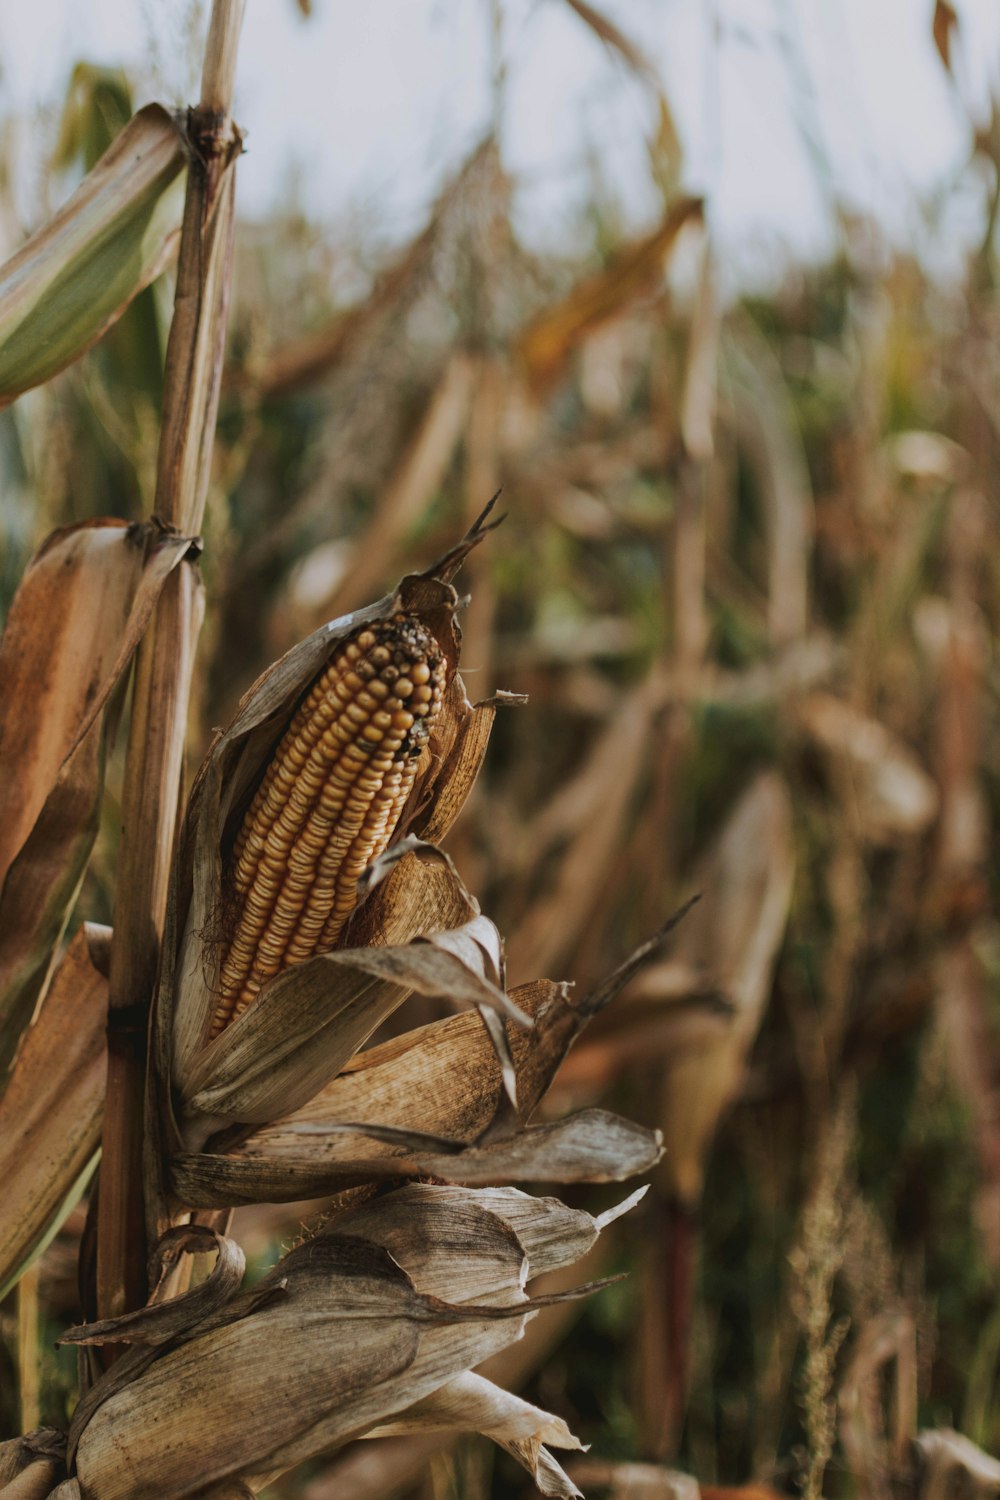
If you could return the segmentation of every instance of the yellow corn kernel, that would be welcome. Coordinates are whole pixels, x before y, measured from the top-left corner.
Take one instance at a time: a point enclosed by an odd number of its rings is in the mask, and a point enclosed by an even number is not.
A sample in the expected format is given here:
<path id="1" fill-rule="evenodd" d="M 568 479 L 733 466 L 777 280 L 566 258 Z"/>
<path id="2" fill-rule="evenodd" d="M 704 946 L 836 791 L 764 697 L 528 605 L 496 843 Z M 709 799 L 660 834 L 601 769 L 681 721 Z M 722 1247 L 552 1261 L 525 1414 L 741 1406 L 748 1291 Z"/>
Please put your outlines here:
<path id="1" fill-rule="evenodd" d="M 218 1002 L 209 1035 L 214 1038 L 252 1002 L 266 981 L 282 970 L 334 947 L 355 905 L 357 880 L 370 862 L 388 846 L 413 786 L 419 756 L 443 700 L 446 667 L 435 639 L 415 616 L 400 615 L 364 628 L 340 645 L 335 658 L 310 688 L 277 747 L 239 829 L 226 870 L 237 914 L 221 965 Z"/>

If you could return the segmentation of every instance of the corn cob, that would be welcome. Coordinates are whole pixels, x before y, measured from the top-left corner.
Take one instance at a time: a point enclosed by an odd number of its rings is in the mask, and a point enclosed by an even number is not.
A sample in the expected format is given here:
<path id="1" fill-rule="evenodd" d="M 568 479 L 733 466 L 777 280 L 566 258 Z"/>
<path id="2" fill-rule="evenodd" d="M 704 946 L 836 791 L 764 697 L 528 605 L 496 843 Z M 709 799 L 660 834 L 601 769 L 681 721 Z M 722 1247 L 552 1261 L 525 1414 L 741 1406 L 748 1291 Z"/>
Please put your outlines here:
<path id="1" fill-rule="evenodd" d="M 443 698 L 446 668 L 437 642 L 416 616 L 401 614 L 362 629 L 340 646 L 337 655 L 313 685 L 282 738 L 240 826 L 229 863 L 228 887 L 235 894 L 238 917 L 221 965 L 218 1002 L 209 1036 L 215 1037 L 252 1002 L 265 982 L 282 970 L 333 948 L 355 904 L 357 880 L 365 868 L 389 843 L 414 783 L 419 757 Z"/>

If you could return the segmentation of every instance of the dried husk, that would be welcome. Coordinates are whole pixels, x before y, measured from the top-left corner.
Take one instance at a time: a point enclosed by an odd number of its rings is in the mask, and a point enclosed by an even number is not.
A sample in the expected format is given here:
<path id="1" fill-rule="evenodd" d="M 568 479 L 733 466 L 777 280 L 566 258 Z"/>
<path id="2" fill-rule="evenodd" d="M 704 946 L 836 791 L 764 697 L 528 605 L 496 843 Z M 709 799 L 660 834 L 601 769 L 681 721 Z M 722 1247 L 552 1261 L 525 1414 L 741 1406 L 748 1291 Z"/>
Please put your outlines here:
<path id="1" fill-rule="evenodd" d="M 661 1158 L 660 1136 L 604 1111 L 592 1110 L 540 1128 L 524 1129 L 578 1033 L 603 1009 L 658 946 L 679 916 L 590 994 L 571 1004 L 565 986 L 544 980 L 512 990 L 508 999 L 534 1023 L 531 1029 L 509 1028 L 510 1057 L 516 1080 L 516 1108 L 504 1086 L 504 1064 L 479 1015 L 467 1013 L 430 1024 L 361 1053 L 307 1102 L 236 1138 L 219 1137 L 196 1152 L 178 1148 L 174 1158 L 174 1185 L 183 1202 L 201 1207 L 285 1201 L 331 1193 L 362 1183 L 430 1174 L 458 1182 L 618 1180 L 651 1167 Z"/>
<path id="2" fill-rule="evenodd" d="M 0 1444 L 0 1493 L 8 1500 L 40 1500 L 49 1494 L 56 1479 L 65 1472 L 66 1435 L 54 1428 L 40 1428 Z"/>
<path id="3" fill-rule="evenodd" d="M 114 692 L 145 629 L 165 579 L 191 548 L 191 542 L 155 524 L 129 525 L 119 520 L 96 520 L 54 532 L 33 557 L 13 601 L 0 645 L 0 699 L 5 707 L 0 722 L 0 806 L 0 1072 L 8 1065 L 46 982 L 52 955 L 71 907 L 96 834 L 103 783 L 106 739 L 114 725 Z"/>
<path id="4" fill-rule="evenodd" d="M 374 1437 L 420 1433 L 472 1430 L 500 1444 L 526 1467 L 542 1494 L 573 1497 L 581 1494 L 543 1445 L 579 1450 L 584 1446 L 570 1431 L 565 1422 L 506 1391 L 476 1373 L 467 1371 L 368 1436 Z"/>
<path id="5" fill-rule="evenodd" d="M 174 118 L 163 107 L 151 103 L 132 118 L 63 207 L 0 268 L 0 408 L 70 364 L 96 342 L 132 301 L 164 268 L 176 248 L 183 202 L 182 173 L 186 158 L 182 134 Z"/>
<path id="6" fill-rule="evenodd" d="M 420 1404 L 443 1392 L 436 1407 L 453 1426 L 496 1428 L 497 1437 L 521 1444 L 528 1462 L 547 1472 L 542 1441 L 576 1442 L 558 1420 L 507 1397 L 484 1381 L 467 1381 L 468 1370 L 521 1335 L 525 1317 L 548 1300 L 529 1300 L 524 1285 L 542 1270 L 569 1263 L 612 1215 L 597 1220 L 550 1200 L 526 1200 L 523 1194 L 461 1190 L 424 1184 L 403 1189 L 334 1219 L 327 1229 L 294 1250 L 253 1290 L 238 1294 L 180 1330 L 169 1345 L 134 1346 L 82 1402 L 70 1438 L 82 1494 L 112 1500 L 155 1495 L 164 1499 L 198 1494 L 208 1485 L 243 1479 L 252 1485 L 321 1451 L 327 1451 L 397 1418 L 420 1423 Z M 70 1336 L 74 1343 L 95 1337 L 85 1327 Z M 423 1420 L 434 1420 L 435 1406 L 424 1407 Z"/>
<path id="7" fill-rule="evenodd" d="M 651 1169 L 662 1156 L 662 1136 L 605 1110 L 585 1110 L 557 1122 L 515 1130 L 509 1137 L 480 1144 L 431 1137 L 419 1138 L 415 1132 L 347 1123 L 313 1127 L 320 1133 L 300 1143 L 296 1154 L 254 1154 L 238 1149 L 224 1155 L 180 1152 L 174 1161 L 174 1183 L 181 1197 L 193 1207 L 218 1207 L 259 1202 L 277 1202 L 324 1196 L 359 1184 L 427 1176 L 470 1185 L 512 1182 L 590 1182 L 619 1181 Z M 386 1149 L 381 1150 L 365 1137 L 376 1136 Z"/>

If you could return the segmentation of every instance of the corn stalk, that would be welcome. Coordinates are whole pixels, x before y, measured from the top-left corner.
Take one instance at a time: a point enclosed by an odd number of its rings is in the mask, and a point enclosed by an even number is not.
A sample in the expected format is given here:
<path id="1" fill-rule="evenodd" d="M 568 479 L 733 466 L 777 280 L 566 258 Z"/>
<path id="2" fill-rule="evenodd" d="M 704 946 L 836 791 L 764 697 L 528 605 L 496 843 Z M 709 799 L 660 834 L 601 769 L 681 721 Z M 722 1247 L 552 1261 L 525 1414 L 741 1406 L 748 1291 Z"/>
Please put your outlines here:
<path id="1" fill-rule="evenodd" d="M 148 1013 L 159 957 L 179 802 L 187 710 L 196 641 L 202 614 L 201 587 L 192 558 L 169 579 L 138 655 L 123 796 L 123 822 L 109 982 L 108 1073 L 97 1218 L 97 1314 L 105 1318 L 143 1305 L 147 1296 L 145 1218 L 142 1187 L 143 1121 Z M 173 318 L 167 352 L 155 506 L 160 522 L 185 536 L 199 533 L 206 499 L 218 400 L 231 271 L 235 162 L 241 139 L 230 118 L 236 56 L 245 0 L 214 0 L 206 47 L 200 103 L 188 113 L 187 130 L 189 165 Z"/>

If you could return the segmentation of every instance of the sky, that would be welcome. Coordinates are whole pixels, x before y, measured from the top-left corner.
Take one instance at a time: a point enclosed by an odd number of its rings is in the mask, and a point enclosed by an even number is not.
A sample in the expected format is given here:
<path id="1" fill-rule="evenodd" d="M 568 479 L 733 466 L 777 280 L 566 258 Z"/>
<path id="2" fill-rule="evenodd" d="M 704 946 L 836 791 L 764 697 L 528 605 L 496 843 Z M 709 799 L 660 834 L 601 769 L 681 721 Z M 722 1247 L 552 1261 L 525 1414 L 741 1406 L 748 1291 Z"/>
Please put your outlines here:
<path id="1" fill-rule="evenodd" d="M 646 228 L 661 207 L 647 169 L 646 144 L 655 120 L 653 95 L 559 0 L 314 0 L 309 20 L 292 0 L 248 0 L 238 73 L 236 115 L 249 134 L 239 188 L 242 213 L 257 217 L 298 202 L 321 224 L 353 220 L 377 226 L 382 240 L 403 240 L 416 230 L 441 183 L 495 120 L 499 123 L 505 165 L 515 175 L 517 227 L 528 244 L 566 251 L 596 179 L 628 227 Z M 684 145 L 683 186 L 706 195 L 719 255 L 751 278 L 776 258 L 820 256 L 829 246 L 834 202 L 878 219 L 890 237 L 944 256 L 971 231 L 981 194 L 965 169 L 973 123 L 986 124 L 991 93 L 1000 93 L 1000 4 L 995 0 L 955 0 L 960 20 L 955 80 L 949 79 L 930 41 L 933 0 L 598 0 L 599 6 L 646 49 L 661 76 Z M 71 66 L 79 59 L 126 66 L 136 81 L 138 102 L 188 103 L 197 90 L 197 58 L 190 37 L 202 31 L 208 6 L 193 0 L 0 0 L 0 121 L 16 119 L 17 204 L 27 224 Z M 926 205 L 947 203 L 936 230 L 928 229 Z"/>

